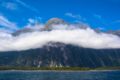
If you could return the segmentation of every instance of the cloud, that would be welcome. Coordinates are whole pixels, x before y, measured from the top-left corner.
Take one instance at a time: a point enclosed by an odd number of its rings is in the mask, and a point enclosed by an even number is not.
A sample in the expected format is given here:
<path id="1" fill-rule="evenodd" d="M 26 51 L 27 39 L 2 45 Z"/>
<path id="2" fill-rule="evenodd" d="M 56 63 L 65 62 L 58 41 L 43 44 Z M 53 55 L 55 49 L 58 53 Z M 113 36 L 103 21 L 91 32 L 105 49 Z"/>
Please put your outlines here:
<path id="1" fill-rule="evenodd" d="M 94 14 L 94 17 L 98 19 L 102 19 L 102 16 L 97 14 Z"/>
<path id="2" fill-rule="evenodd" d="M 39 24 L 42 20 L 42 18 L 40 17 L 36 17 L 34 18 L 29 18 L 28 21 L 29 23 L 33 24 L 37 22 L 39 22 Z"/>
<path id="3" fill-rule="evenodd" d="M 15 0 L 15 1 L 24 7 L 34 12 L 39 13 L 39 12 L 40 11 L 35 8 L 31 6 L 20 0 Z"/>
<path id="4" fill-rule="evenodd" d="M 27 25 L 23 26 L 27 28 L 37 29 L 41 30 L 39 29 L 43 28 L 43 26 L 41 22 L 42 18 L 41 17 L 38 17 L 34 18 L 29 18 L 28 21 Z"/>
<path id="5" fill-rule="evenodd" d="M 18 9 L 18 5 L 16 3 L 10 2 L 2 2 L 2 4 L 1 5 L 6 8 L 10 10 L 17 10 Z"/>
<path id="6" fill-rule="evenodd" d="M 65 15 L 76 19 L 80 19 L 83 18 L 79 15 L 77 15 L 70 13 L 65 13 Z"/>
<path id="7" fill-rule="evenodd" d="M 8 33 L 12 33 L 13 31 L 7 29 L 2 27 L 1 29 L 0 27 L 0 34 L 1 32 Z"/>
<path id="8" fill-rule="evenodd" d="M 97 29 L 101 31 L 102 30 L 107 30 L 103 27 L 98 27 Z"/>
<path id="9" fill-rule="evenodd" d="M 35 23 L 35 20 L 31 18 L 28 19 L 29 23 Z"/>
<path id="10" fill-rule="evenodd" d="M 6 28 L 14 30 L 18 30 L 17 29 L 16 23 L 10 21 L 5 17 L 1 15 L 0 16 L 0 26 L 6 27 Z"/>
<path id="11" fill-rule="evenodd" d="M 78 46 L 87 48 L 102 49 L 116 48 L 120 48 L 120 37 L 119 37 L 115 35 L 103 33 L 98 33 L 93 30 L 90 28 L 89 27 L 85 29 L 77 28 L 75 28 L 77 26 L 73 25 L 56 25 L 56 26 L 54 25 L 53 27 L 63 27 L 62 29 L 60 28 L 55 29 L 53 28 L 53 30 L 49 31 L 38 31 L 26 33 L 24 33 L 20 35 L 15 37 L 10 34 L 6 33 L 1 33 L 0 36 L 0 51 L 18 51 L 32 49 L 39 48 L 45 45 L 50 42 L 58 42 L 66 44 L 70 44 Z M 71 26 L 74 27 L 72 30 L 71 27 Z M 70 26 L 70 30 L 69 28 Z"/>

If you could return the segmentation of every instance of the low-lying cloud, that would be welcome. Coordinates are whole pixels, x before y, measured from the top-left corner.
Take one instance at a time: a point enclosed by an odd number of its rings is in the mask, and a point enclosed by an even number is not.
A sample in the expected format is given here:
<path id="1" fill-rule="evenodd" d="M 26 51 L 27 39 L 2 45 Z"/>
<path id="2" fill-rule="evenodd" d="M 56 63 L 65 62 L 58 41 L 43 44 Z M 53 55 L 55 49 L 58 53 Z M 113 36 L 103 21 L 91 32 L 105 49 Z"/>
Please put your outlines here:
<path id="1" fill-rule="evenodd" d="M 65 27 L 67 26 L 65 25 L 60 25 L 60 26 L 58 25 L 56 28 L 59 26 L 59 27 L 61 26 L 63 28 L 54 29 L 50 31 L 37 31 L 26 33 L 24 33 L 20 35 L 16 36 L 12 36 L 11 34 L 7 33 L 0 33 L 0 52 L 5 51 L 17 51 L 33 49 L 42 47 L 43 46 L 50 42 L 58 42 L 62 43 L 75 45 L 78 46 L 87 48 L 102 49 L 116 48 L 120 48 L 120 37 L 117 36 L 112 34 L 100 33 L 95 32 L 93 29 L 89 28 L 89 27 L 85 29 L 75 28 L 65 29 L 70 26 Z M 77 26 L 73 26 L 71 27 L 75 27 Z"/>

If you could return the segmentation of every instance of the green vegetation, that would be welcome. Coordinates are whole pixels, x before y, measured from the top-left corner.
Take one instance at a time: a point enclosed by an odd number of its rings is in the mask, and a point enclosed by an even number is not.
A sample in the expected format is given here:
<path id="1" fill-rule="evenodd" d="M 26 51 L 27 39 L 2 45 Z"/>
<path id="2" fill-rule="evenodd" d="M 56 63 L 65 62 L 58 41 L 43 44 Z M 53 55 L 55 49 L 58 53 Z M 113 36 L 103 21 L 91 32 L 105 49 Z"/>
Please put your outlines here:
<path id="1" fill-rule="evenodd" d="M 120 70 L 120 66 L 118 67 L 103 67 L 95 68 L 95 70 Z"/>
<path id="2" fill-rule="evenodd" d="M 1 65 L 0 70 L 77 70 L 75 71 L 80 70 L 90 70 L 90 68 L 86 68 L 76 67 L 14 67 L 10 66 L 12 67 L 6 67 L 2 66 Z"/>
<path id="3" fill-rule="evenodd" d="M 20 67 L 16 67 L 10 66 L 12 67 L 8 66 L 9 67 L 5 66 L 0 66 L 0 70 L 61 70 L 66 71 L 64 70 L 69 71 L 82 71 L 95 70 L 120 70 L 120 67 L 106 67 L 92 68 L 78 67 L 22 67 L 18 66 Z"/>

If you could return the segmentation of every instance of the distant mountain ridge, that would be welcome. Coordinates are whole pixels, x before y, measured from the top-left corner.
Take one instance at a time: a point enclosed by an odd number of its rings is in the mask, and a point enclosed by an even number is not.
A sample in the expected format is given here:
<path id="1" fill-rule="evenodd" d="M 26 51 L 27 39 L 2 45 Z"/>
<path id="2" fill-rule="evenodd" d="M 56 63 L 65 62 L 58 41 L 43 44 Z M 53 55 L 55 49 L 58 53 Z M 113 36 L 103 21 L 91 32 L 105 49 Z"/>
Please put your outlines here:
<path id="1" fill-rule="evenodd" d="M 47 31 L 52 30 L 52 26 L 55 25 L 72 25 L 71 24 L 67 22 L 62 19 L 58 18 L 53 18 L 49 19 L 45 24 L 45 27 L 43 28 L 38 29 L 37 31 Z M 23 33 L 28 33 L 36 31 L 36 29 L 32 28 L 24 28 L 19 30 L 18 30 L 12 33 L 13 36 L 15 36 L 19 35 Z M 109 31 L 104 31 L 104 33 L 118 35 L 116 36 L 120 36 L 120 30 L 107 30 Z M 74 23 L 76 24 L 72 24 L 74 27 L 74 25 L 82 29 L 85 29 L 89 26 L 87 26 L 82 23 L 81 24 L 77 23 L 78 24 Z M 97 29 L 98 30 L 94 29 L 96 32 L 103 32 L 101 30 Z M 37 23 L 36 25 L 38 25 Z"/>
<path id="2" fill-rule="evenodd" d="M 68 23 L 63 20 L 59 18 L 52 18 L 45 23 L 45 27 L 38 30 L 39 31 L 48 31 L 52 29 L 52 25 L 60 25 L 60 24 L 64 25 L 68 25 Z M 23 33 L 27 33 L 36 31 L 36 29 L 32 28 L 26 28 L 19 30 L 11 34 L 14 36 L 15 36 L 19 35 Z M 35 25 L 36 25 L 36 24 L 35 23 Z"/>

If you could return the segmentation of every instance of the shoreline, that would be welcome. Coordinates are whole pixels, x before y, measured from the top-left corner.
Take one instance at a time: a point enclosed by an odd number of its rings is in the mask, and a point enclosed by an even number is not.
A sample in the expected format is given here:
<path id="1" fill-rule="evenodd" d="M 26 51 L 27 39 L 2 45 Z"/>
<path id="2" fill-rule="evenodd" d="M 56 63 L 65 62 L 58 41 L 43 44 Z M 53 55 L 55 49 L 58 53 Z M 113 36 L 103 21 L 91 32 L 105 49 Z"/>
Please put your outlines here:
<path id="1" fill-rule="evenodd" d="M 10 66 L 0 66 L 0 71 L 63 71 L 61 72 L 66 71 L 85 71 L 83 72 L 88 71 L 120 71 L 120 67 L 101 67 L 95 68 L 81 67 L 24 67 L 18 66 L 20 67 Z"/>
<path id="2" fill-rule="evenodd" d="M 107 72 L 116 71 L 120 71 L 120 70 L 85 70 L 87 71 L 81 70 L 0 70 L 0 72 Z"/>

